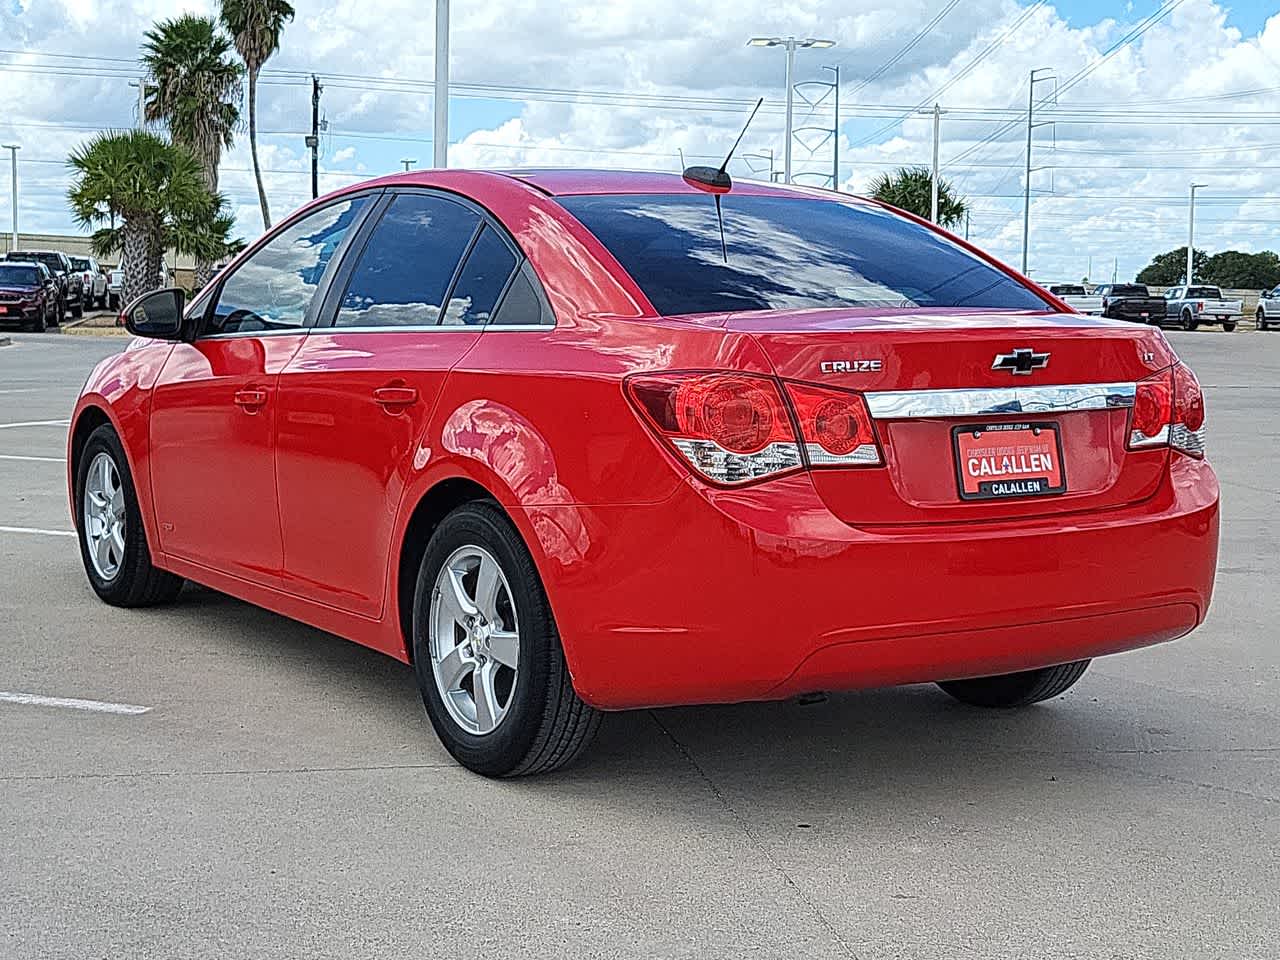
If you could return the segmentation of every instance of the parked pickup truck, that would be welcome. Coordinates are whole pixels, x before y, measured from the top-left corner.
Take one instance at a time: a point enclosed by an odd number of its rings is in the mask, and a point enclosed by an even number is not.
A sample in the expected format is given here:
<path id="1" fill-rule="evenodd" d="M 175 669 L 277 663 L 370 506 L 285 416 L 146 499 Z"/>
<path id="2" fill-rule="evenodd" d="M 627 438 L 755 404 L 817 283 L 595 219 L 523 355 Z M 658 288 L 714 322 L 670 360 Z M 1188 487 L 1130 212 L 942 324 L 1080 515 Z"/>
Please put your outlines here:
<path id="1" fill-rule="evenodd" d="M 1159 297 L 1152 296 L 1146 286 L 1141 284 L 1103 284 L 1094 291 L 1102 298 L 1102 313 L 1104 317 L 1141 323 L 1160 324 L 1165 316 L 1165 300 Z"/>
<path id="2" fill-rule="evenodd" d="M 1280 285 L 1271 290 L 1262 292 L 1259 297 L 1255 318 L 1258 331 L 1264 331 L 1273 326 L 1280 326 Z"/>
<path id="3" fill-rule="evenodd" d="M 1191 286 L 1187 287 L 1173 287 L 1165 292 L 1165 319 L 1177 321 L 1185 330 L 1194 330 L 1203 323 L 1220 323 L 1226 332 L 1234 331 L 1242 315 L 1242 302 L 1224 300 L 1217 286 Z"/>
<path id="4" fill-rule="evenodd" d="M 1079 284 L 1053 284 L 1048 287 L 1050 292 L 1061 299 L 1078 312 L 1091 315 L 1096 315 L 1102 312 L 1102 297 L 1088 294 L 1085 287 Z"/>

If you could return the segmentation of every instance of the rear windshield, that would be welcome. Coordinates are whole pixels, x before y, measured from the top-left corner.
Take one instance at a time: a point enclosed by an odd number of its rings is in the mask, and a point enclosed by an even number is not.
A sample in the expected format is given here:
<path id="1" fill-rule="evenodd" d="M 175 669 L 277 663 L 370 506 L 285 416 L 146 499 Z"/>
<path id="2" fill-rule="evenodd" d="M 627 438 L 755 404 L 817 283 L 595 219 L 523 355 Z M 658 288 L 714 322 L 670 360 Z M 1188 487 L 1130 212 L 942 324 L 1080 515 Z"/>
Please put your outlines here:
<path id="1" fill-rule="evenodd" d="M 7 255 L 8 260 L 22 260 L 32 262 L 41 262 L 49 266 L 51 270 L 58 271 L 62 269 L 62 264 L 60 259 L 56 253 L 44 252 L 46 253 L 37 252 L 25 253 L 18 250 Z"/>
<path id="2" fill-rule="evenodd" d="M 18 266 L 10 264 L 0 263 L 0 285 L 38 285 L 38 272 L 35 267 L 27 266 Z"/>
<path id="3" fill-rule="evenodd" d="M 1086 292 L 1084 287 L 1079 285 L 1059 285 L 1050 286 L 1050 292 L 1058 296 L 1085 296 Z"/>
<path id="4" fill-rule="evenodd" d="M 724 250 L 712 195 L 595 195 L 558 198 L 606 247 L 635 280 L 657 311 L 665 315 L 822 307 L 968 307 L 1045 311 L 1049 305 L 1026 287 L 958 245 L 902 217 L 877 207 L 816 199 L 728 194 L 723 197 Z"/>
<path id="5" fill-rule="evenodd" d="M 1147 287 L 1142 285 L 1116 285 L 1111 288 L 1111 294 L 1114 296 L 1125 296 L 1146 297 L 1150 295 Z"/>
<path id="6" fill-rule="evenodd" d="M 71 257 L 69 259 L 73 269 L 79 271 L 87 271 L 91 270 L 91 266 L 89 260 L 85 258 Z"/>
<path id="7" fill-rule="evenodd" d="M 1219 288 L 1213 287 L 1193 287 L 1188 290 L 1187 298 L 1221 299 L 1221 292 Z"/>

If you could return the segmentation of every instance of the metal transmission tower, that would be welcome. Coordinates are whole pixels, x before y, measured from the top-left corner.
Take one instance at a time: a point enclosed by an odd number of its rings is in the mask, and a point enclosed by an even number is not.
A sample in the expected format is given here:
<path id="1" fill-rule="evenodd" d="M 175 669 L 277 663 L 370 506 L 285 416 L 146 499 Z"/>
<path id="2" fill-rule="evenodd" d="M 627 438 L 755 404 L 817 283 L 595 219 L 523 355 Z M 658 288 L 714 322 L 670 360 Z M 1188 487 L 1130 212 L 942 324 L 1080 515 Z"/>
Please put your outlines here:
<path id="1" fill-rule="evenodd" d="M 811 160 L 829 141 L 832 145 L 832 166 L 830 175 L 807 171 L 796 175 L 796 179 L 803 177 L 816 179 L 817 185 L 828 186 L 834 190 L 839 190 L 839 118 L 840 68 L 836 66 L 825 66 L 821 69 L 831 71 L 834 78 L 830 81 L 806 81 L 794 84 L 794 93 L 809 109 L 801 125 L 793 127 L 792 136 L 795 144 L 805 151 L 807 159 Z M 828 99 L 832 100 L 833 116 L 831 125 L 804 122 L 818 117 L 822 106 Z"/>
<path id="2" fill-rule="evenodd" d="M 799 39 L 793 36 L 788 38 L 774 37 L 753 37 L 748 42 L 748 46 L 765 47 L 782 46 L 786 52 L 786 69 L 785 74 L 786 96 L 786 127 L 784 137 L 784 181 L 788 183 L 792 182 L 792 154 L 794 95 L 793 78 L 796 49 L 811 48 L 823 49 L 835 46 L 837 41 L 826 39 L 807 38 Z"/>
<path id="3" fill-rule="evenodd" d="M 1032 161 L 1032 136 L 1035 127 L 1049 125 L 1054 122 L 1035 123 L 1033 119 L 1035 106 L 1035 93 L 1036 83 L 1053 81 L 1055 85 L 1051 100 L 1056 106 L 1057 86 L 1056 76 L 1052 75 L 1052 68 L 1037 68 L 1030 72 L 1027 119 L 1024 197 L 1024 224 L 1021 269 L 1025 276 L 1028 269 L 1031 178 L 1033 172 Z"/>

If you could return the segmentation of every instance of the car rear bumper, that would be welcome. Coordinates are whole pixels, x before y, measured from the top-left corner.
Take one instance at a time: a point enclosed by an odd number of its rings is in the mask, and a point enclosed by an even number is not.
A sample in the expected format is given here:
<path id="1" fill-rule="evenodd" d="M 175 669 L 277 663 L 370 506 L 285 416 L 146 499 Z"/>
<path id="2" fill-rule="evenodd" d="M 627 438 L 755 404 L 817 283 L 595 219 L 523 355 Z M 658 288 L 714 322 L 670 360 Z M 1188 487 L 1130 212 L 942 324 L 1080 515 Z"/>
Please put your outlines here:
<path id="1" fill-rule="evenodd" d="M 780 698 L 811 690 L 836 690 L 1008 673 L 1127 650 L 1180 637 L 1202 622 L 1209 605 L 1218 553 L 1218 483 L 1209 464 L 1174 455 L 1167 479 L 1154 496 L 1139 504 L 1100 513 L 1025 521 L 854 528 L 830 514 L 804 473 L 740 490 L 711 490 L 689 480 L 661 505 L 624 507 L 525 507 L 525 518 L 537 533 L 540 563 L 577 690 L 588 702 L 605 709 Z"/>

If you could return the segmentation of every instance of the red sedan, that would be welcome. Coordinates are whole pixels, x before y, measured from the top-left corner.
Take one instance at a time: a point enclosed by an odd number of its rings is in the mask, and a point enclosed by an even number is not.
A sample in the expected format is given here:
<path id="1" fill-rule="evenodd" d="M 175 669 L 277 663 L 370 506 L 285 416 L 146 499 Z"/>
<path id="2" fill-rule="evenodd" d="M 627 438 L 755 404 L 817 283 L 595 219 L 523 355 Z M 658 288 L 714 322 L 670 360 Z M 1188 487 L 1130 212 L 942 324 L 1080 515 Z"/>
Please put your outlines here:
<path id="1" fill-rule="evenodd" d="M 187 306 L 179 291 L 155 292 L 127 308 L 126 323 L 141 338 L 93 372 L 75 409 L 68 456 L 71 499 L 88 579 L 104 602 L 130 607 L 171 601 L 188 578 L 414 663 L 428 715 L 446 748 L 465 766 L 491 776 L 549 771 L 574 758 L 590 740 L 602 710 L 789 697 L 807 692 L 929 681 L 968 704 L 1015 708 L 1063 693 L 1093 658 L 1184 636 L 1206 617 L 1217 558 L 1218 484 L 1204 452 L 1201 387 L 1157 329 L 1083 316 L 967 244 L 893 209 L 841 194 L 743 182 L 723 191 L 673 174 L 434 171 L 378 179 L 313 202 L 252 245 Z"/>

